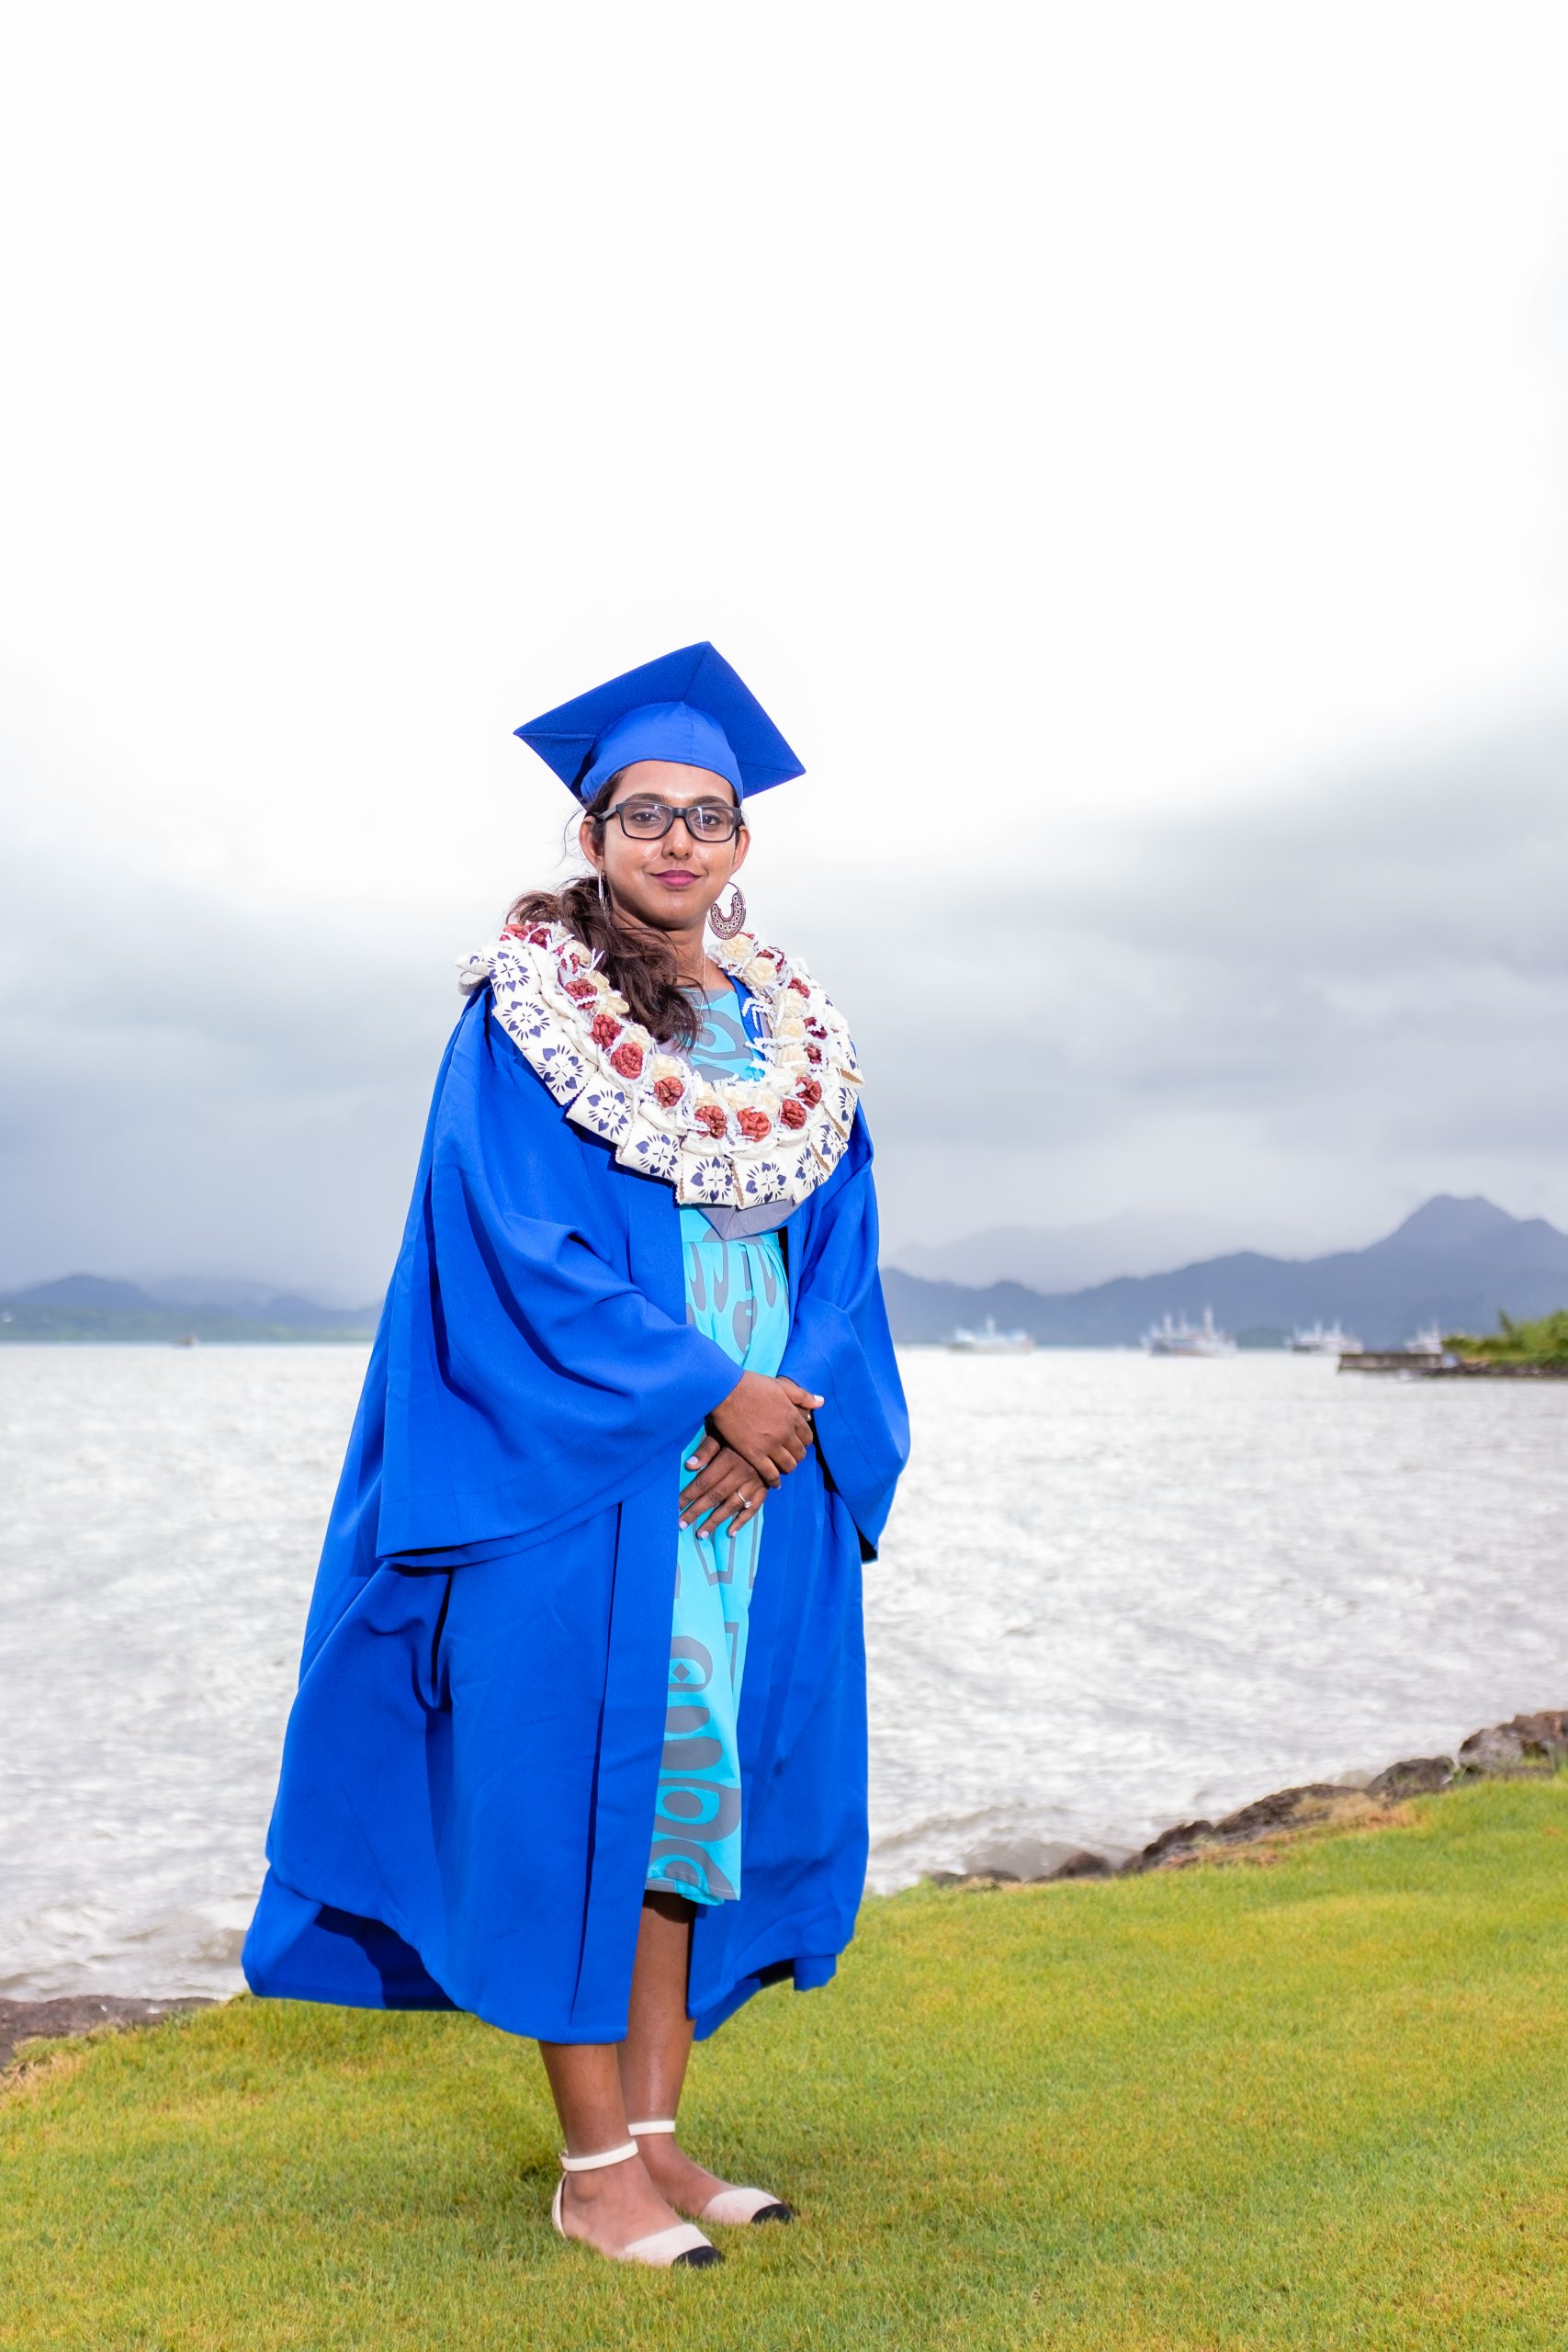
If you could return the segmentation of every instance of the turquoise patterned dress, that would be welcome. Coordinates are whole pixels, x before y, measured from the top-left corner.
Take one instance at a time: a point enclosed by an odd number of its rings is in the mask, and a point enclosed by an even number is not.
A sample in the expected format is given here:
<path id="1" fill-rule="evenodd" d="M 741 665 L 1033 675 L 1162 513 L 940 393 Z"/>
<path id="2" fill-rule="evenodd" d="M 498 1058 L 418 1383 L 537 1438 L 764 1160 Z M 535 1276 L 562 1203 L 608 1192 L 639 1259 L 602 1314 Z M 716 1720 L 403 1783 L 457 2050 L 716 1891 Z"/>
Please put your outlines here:
<path id="1" fill-rule="evenodd" d="M 647 1883 L 705 1905 L 737 1897 L 740 1891 L 740 1789 L 737 1726 L 745 1661 L 750 1595 L 758 1570 L 765 1511 L 761 1511 L 736 1535 L 727 1521 L 708 1533 L 680 1529 L 665 1738 Z M 782 1241 L 778 1231 L 720 1234 L 701 1208 L 680 1209 L 688 1318 L 745 1368 L 773 1375 L 781 1363 L 789 1328 L 788 1290 Z M 705 1022 L 689 1058 L 701 1074 L 721 1078 L 751 1075 L 762 1066 L 750 1027 L 751 1003 L 732 987 L 705 996 Z M 682 1484 L 689 1483 L 684 1464 L 703 1434 L 700 1429 L 682 1449 Z M 749 1226 L 762 1213 L 742 1213 Z"/>

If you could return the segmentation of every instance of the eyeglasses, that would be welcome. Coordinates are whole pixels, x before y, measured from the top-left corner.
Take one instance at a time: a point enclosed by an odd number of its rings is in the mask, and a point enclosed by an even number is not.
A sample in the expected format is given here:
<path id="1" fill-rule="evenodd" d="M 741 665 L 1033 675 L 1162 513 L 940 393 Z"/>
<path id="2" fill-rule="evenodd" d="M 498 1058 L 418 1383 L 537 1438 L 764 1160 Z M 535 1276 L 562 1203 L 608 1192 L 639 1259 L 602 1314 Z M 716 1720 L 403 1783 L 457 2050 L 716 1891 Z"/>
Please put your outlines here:
<path id="1" fill-rule="evenodd" d="M 669 832 L 677 818 L 682 819 L 694 840 L 719 842 L 733 839 L 745 822 L 739 805 L 705 801 L 680 807 L 650 799 L 632 799 L 600 814 L 594 821 L 604 826 L 612 817 L 618 820 L 626 835 L 644 842 L 660 838 Z"/>

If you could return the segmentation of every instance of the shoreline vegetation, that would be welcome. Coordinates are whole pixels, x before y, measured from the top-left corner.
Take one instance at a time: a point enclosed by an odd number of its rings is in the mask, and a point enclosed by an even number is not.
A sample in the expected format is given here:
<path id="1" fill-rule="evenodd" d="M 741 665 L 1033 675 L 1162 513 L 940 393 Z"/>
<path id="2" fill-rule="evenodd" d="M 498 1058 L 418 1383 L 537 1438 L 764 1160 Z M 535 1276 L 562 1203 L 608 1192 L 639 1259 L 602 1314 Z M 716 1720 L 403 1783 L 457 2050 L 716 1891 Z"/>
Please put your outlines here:
<path id="1" fill-rule="evenodd" d="M 1546 1372 L 1568 1375 L 1568 1308 L 1536 1319 L 1516 1321 L 1500 1310 L 1498 1331 L 1482 1338 L 1461 1333 L 1445 1337 L 1444 1347 L 1466 1369 Z"/>
<path id="2" fill-rule="evenodd" d="M 558 2132 L 532 2052 L 462 2013 L 378 2013 L 241 1998 L 137 2030 L 33 2045 L 0 2088 L 0 2346 L 10 2352 L 728 2352 L 739 2342 L 778 2352 L 1540 2352 L 1560 2348 L 1568 2311 L 1568 2011 L 1560 1941 L 1568 1892 L 1568 1781 L 1521 1738 L 1522 1763 L 1498 1760 L 1439 1796 L 1393 1800 L 1374 1827 L 1324 1825 L 1183 1868 L 1151 1868 L 1096 1884 L 1010 1886 L 977 1901 L 930 1884 L 870 1901 L 837 1984 L 817 1996 L 761 1996 L 697 2055 L 684 2111 L 691 2146 L 734 2178 L 767 2180 L 800 2206 L 791 2230 L 727 2231 L 727 2268 L 682 2279 L 602 2263 L 549 2234 Z"/>
<path id="3" fill-rule="evenodd" d="M 1416 1379 L 1568 1379 L 1568 1310 L 1557 1310 L 1538 1319 L 1516 1321 L 1500 1309 L 1498 1331 L 1483 1337 L 1454 1332 L 1442 1337 L 1439 1351 L 1428 1352 L 1418 1346 L 1392 1351 L 1363 1351 L 1340 1356 L 1340 1372 L 1388 1374 Z"/>
<path id="4" fill-rule="evenodd" d="M 1000 1887 L 980 1902 L 930 1883 L 868 1903 L 836 1984 L 807 1998 L 763 1995 L 696 2056 L 684 2111 L 692 2146 L 734 2177 L 773 2183 L 800 2209 L 792 2229 L 726 2233 L 726 2268 L 681 2279 L 604 2264 L 553 2239 L 546 2215 L 558 2143 L 540 2073 L 513 2040 L 462 2014 L 363 2012 L 238 1998 L 134 2030 L 31 2044 L 0 2084 L 0 2346 L 12 2352 L 72 2352 L 89 2343 L 154 2352 L 716 2352 L 751 2340 L 773 2352 L 1558 2352 L 1568 2311 L 1568 2002 L 1560 1961 L 1568 1866 L 1563 1717 L 1525 1716 L 1463 1744 L 1444 1794 L 1357 1793 L 1378 1817 L 1288 1822 L 1232 1844 L 1225 1824 L 1108 1882 Z"/>

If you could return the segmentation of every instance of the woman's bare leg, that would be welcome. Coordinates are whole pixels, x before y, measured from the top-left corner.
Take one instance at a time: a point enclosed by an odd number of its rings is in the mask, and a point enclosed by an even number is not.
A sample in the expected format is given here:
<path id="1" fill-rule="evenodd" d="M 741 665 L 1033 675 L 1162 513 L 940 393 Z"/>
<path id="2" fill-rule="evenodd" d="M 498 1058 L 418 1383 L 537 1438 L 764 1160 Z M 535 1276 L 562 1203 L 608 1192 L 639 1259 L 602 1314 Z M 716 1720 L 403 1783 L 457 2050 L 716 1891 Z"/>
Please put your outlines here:
<path id="1" fill-rule="evenodd" d="M 694 2030 L 686 2008 L 694 1905 L 678 1895 L 650 1891 L 644 1898 L 631 1989 L 626 2039 L 618 2048 L 620 2078 L 627 2117 L 637 2120 L 674 2116 L 677 2110 Z"/>
<path id="2" fill-rule="evenodd" d="M 653 1892 L 645 1897 L 632 1984 L 626 2041 L 617 2049 L 625 2116 L 638 2121 L 676 2117 L 693 2040 L 694 2028 L 686 2008 L 694 1905 L 671 1894 Z M 644 2171 L 655 2188 L 671 2205 L 694 2217 L 727 2183 L 686 2157 L 671 2133 L 645 2138 L 640 2144 Z"/>
<path id="3" fill-rule="evenodd" d="M 583 2239 L 605 2255 L 617 2256 L 628 2243 L 673 2225 L 680 2217 L 653 2185 L 640 2160 L 634 2158 L 601 2169 L 564 2175 L 562 2221 L 568 2235 Z M 575 2045 L 540 2042 L 540 2049 L 570 2154 L 601 2154 L 628 2140 L 616 2063 L 618 2045 Z"/>
<path id="4" fill-rule="evenodd" d="M 655 1892 L 644 1898 L 630 1992 L 627 2037 L 621 2044 L 577 2045 L 541 2042 L 540 2048 L 570 2154 L 599 2154 L 627 2140 L 626 2123 L 676 2114 L 694 2034 L 686 2006 L 694 1906 L 680 1897 Z M 672 2225 L 680 2211 L 695 2215 L 727 2183 L 689 2160 L 668 2134 L 644 2140 L 639 2159 L 566 2177 L 561 2211 L 568 2231 L 612 2255 L 636 2238 Z"/>
<path id="5" fill-rule="evenodd" d="M 628 2112 L 641 2120 L 644 2111 L 626 2108 L 621 2067 L 626 2044 L 579 2045 L 540 2042 L 540 2049 L 570 2155 L 597 2154 L 627 2141 Z M 673 2225 L 679 2218 L 637 2158 L 600 2169 L 565 2175 L 561 2215 L 569 2234 L 584 2239 L 604 2254 L 616 2255 L 627 2243 Z M 649 2009 L 647 1937 L 648 1912 L 645 1908 L 632 1979 L 631 2020 Z M 682 1963 L 678 2007 L 684 2025 L 685 1977 Z M 660 2015 L 668 2007 L 668 1991 L 653 2007 Z M 655 1970 L 668 1956 L 656 1951 L 651 1961 Z M 685 2025 L 684 2044 L 690 2044 L 690 2026 Z"/>

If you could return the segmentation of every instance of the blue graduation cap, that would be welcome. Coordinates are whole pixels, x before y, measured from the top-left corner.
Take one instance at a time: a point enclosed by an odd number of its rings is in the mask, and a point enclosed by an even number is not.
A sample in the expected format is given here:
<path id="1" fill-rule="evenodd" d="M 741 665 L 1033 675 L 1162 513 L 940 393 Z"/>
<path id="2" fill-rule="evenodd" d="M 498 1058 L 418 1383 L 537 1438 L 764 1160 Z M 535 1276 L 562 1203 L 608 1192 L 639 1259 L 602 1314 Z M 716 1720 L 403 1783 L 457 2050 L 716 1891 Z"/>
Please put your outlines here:
<path id="1" fill-rule="evenodd" d="M 728 780 L 740 798 L 803 775 L 803 764 L 738 674 L 710 643 L 704 641 L 672 651 L 601 684 L 515 729 L 585 805 L 609 777 L 636 760 L 661 760 L 705 768 Z"/>

